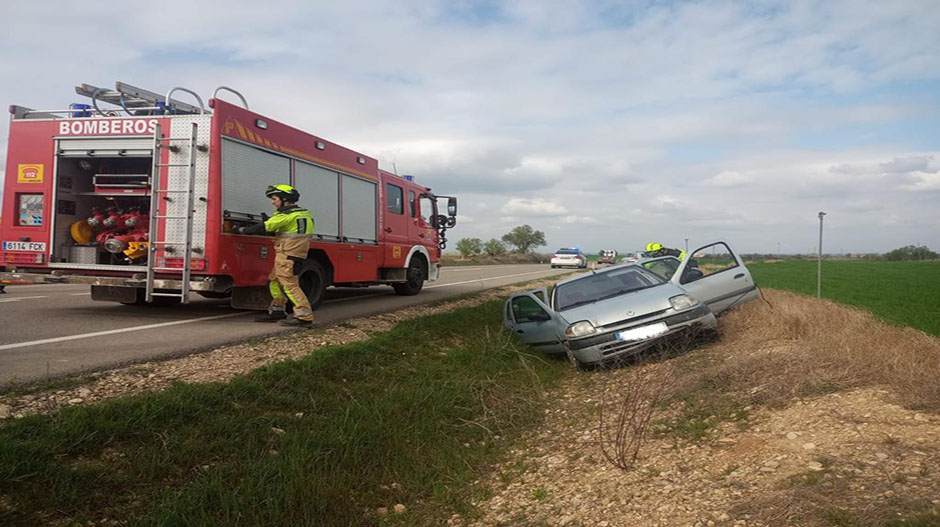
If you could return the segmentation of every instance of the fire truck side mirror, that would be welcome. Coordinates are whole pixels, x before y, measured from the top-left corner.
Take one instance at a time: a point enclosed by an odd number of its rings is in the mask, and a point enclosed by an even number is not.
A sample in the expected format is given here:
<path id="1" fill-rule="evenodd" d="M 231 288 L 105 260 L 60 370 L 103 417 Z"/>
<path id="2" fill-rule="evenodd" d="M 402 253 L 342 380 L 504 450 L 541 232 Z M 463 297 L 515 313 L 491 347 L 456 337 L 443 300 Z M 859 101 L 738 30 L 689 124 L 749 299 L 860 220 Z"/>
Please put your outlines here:
<path id="1" fill-rule="evenodd" d="M 447 223 L 448 217 L 442 214 L 440 214 L 433 217 L 434 222 L 433 226 L 437 228 L 444 227 Z"/>
<path id="2" fill-rule="evenodd" d="M 449 197 L 447 207 L 449 217 L 450 216 L 456 216 L 457 212 L 457 197 Z"/>

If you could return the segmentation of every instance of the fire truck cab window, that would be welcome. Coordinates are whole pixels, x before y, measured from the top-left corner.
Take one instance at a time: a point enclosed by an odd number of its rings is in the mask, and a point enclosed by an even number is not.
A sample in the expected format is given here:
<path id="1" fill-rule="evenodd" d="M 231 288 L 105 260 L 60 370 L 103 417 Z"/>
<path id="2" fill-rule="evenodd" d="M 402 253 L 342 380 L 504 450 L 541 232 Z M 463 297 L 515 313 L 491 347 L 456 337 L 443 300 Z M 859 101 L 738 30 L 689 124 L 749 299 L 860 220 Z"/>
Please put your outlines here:
<path id="1" fill-rule="evenodd" d="M 388 204 L 388 211 L 394 213 L 399 214 L 403 214 L 404 210 L 403 205 L 403 188 L 388 183 L 386 189 Z"/>
<path id="2" fill-rule="evenodd" d="M 421 222 L 427 225 L 431 225 L 431 219 L 434 214 L 434 208 L 433 203 L 429 197 L 423 194 L 420 198 L 420 214 Z"/>
<path id="3" fill-rule="evenodd" d="M 415 200 L 416 197 L 414 191 L 408 191 L 408 198 L 410 209 L 410 213 L 411 217 L 417 217 L 417 208 Z"/>

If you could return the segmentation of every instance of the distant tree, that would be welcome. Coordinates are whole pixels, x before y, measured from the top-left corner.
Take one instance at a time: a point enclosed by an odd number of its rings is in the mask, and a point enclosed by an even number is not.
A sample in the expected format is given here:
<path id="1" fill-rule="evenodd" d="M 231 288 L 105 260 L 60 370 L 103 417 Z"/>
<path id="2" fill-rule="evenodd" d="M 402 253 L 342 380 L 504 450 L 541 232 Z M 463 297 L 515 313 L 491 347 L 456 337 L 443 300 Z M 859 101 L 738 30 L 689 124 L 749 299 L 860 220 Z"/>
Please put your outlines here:
<path id="1" fill-rule="evenodd" d="M 506 253 L 507 249 L 504 243 L 494 238 L 486 242 L 483 247 L 484 252 L 488 255 L 493 256 L 497 256 Z"/>
<path id="2" fill-rule="evenodd" d="M 516 248 L 515 252 L 520 253 L 526 253 L 533 248 L 546 245 L 545 237 L 543 232 L 535 230 L 530 225 L 524 225 L 516 227 L 508 233 L 502 236 L 502 241 Z"/>
<path id="3" fill-rule="evenodd" d="M 462 256 L 467 257 L 482 253 L 483 246 L 482 241 L 478 238 L 462 238 L 457 242 L 456 247 L 457 251 L 461 253 Z"/>
<path id="4" fill-rule="evenodd" d="M 938 258 L 938 253 L 931 251 L 927 246 L 919 246 L 909 245 L 889 252 L 884 255 L 884 259 L 889 261 L 912 260 L 932 260 Z"/>

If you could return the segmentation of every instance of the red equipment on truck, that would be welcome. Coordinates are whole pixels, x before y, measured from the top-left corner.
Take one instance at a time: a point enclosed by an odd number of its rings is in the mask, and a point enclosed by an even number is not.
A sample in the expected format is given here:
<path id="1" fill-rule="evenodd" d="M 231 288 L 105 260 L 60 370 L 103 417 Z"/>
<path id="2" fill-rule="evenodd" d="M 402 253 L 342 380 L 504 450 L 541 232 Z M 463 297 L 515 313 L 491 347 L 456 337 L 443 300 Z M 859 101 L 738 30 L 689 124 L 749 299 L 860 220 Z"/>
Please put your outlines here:
<path id="1" fill-rule="evenodd" d="M 271 209 L 263 191 L 271 184 L 289 183 L 300 191 L 302 205 L 313 213 L 316 227 L 307 257 L 298 267 L 299 280 L 313 307 L 321 303 L 325 287 L 388 284 L 400 295 L 419 294 L 425 281 L 438 278 L 445 231 L 456 224 L 457 198 L 433 194 L 431 189 L 379 168 L 374 159 L 250 111 L 244 96 L 227 87 L 217 88 L 206 109 L 196 92 L 175 87 L 164 96 L 119 82 L 114 91 L 83 84 L 75 92 L 91 98 L 91 104 L 72 104 L 68 110 L 36 110 L 12 105 L 0 230 L 0 283 L 89 283 L 93 299 L 129 303 L 189 300 L 190 291 L 212 298 L 230 296 L 234 308 L 266 308 L 270 299 L 266 282 L 275 255 L 269 237 L 233 234 L 233 228 L 262 221 L 260 211 Z M 171 98 L 178 90 L 194 96 L 198 107 Z M 223 89 L 239 96 L 241 106 L 216 98 Z M 447 198 L 447 214 L 438 214 L 438 198 Z M 102 101 L 114 108 L 98 108 Z"/>

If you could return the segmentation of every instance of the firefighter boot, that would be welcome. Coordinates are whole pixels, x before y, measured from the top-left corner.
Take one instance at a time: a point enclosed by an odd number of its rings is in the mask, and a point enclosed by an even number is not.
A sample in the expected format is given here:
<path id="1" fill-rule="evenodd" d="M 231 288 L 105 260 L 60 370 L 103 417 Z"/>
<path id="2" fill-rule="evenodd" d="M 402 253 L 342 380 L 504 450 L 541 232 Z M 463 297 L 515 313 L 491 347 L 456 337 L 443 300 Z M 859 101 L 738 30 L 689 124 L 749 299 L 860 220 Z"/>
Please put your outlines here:
<path id="1" fill-rule="evenodd" d="M 278 323 L 283 326 L 308 328 L 313 326 L 313 320 L 302 320 L 292 317 L 282 320 Z"/>
<path id="2" fill-rule="evenodd" d="M 253 319 L 257 322 L 274 322 L 286 320 L 287 316 L 285 311 L 271 311 L 264 315 L 258 316 Z"/>

